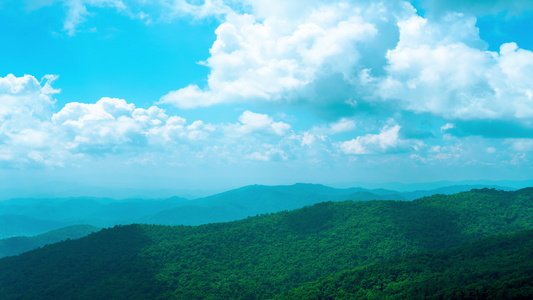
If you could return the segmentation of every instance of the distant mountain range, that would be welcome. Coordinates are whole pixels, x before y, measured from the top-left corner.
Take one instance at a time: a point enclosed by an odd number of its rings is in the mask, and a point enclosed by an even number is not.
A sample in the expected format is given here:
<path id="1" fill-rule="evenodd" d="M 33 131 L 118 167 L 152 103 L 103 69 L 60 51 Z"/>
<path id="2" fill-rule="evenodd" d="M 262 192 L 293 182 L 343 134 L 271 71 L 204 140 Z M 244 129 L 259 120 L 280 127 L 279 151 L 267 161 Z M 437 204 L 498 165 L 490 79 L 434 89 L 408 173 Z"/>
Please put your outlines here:
<path id="1" fill-rule="evenodd" d="M 394 190 L 354 188 L 339 189 L 317 184 L 293 184 L 295 185 L 277 186 L 251 185 L 206 197 L 190 200 L 178 197 L 163 199 L 134 199 L 116 200 L 108 198 L 81 197 L 73 198 L 15 199 L 0 201 L 0 239 L 16 236 L 30 236 L 67 226 L 79 224 L 87 224 L 98 227 L 109 227 L 121 224 L 143 223 L 167 225 L 195 225 L 236 220 L 265 213 L 271 213 L 295 209 L 326 201 L 336 201 L 351 200 L 358 201 L 381 200 L 410 200 L 436 194 L 450 194 L 477 188 L 495 188 L 501 190 L 514 190 L 508 187 L 471 185 L 451 186 L 428 191 L 398 192 Z"/>

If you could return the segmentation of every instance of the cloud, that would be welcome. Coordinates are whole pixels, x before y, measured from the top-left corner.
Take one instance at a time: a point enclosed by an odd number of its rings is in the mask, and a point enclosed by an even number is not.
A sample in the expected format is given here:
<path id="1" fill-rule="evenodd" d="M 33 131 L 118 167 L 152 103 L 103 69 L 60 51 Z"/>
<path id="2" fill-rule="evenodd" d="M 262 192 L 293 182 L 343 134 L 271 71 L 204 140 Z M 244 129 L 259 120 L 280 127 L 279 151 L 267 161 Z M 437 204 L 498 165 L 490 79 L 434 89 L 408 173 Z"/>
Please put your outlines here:
<path id="1" fill-rule="evenodd" d="M 249 111 L 244 111 L 239 117 L 239 123 L 226 126 L 225 131 L 231 136 L 240 136 L 247 135 L 253 133 L 257 133 L 267 135 L 275 135 L 280 136 L 284 135 L 289 131 L 291 127 L 289 124 L 282 122 L 275 122 L 269 115 L 256 113 Z"/>
<path id="2" fill-rule="evenodd" d="M 533 52 L 521 48 L 512 42 L 502 45 L 499 52 L 486 51 L 487 45 L 480 37 L 475 18 L 461 13 L 449 13 L 437 18 L 420 17 L 409 4 L 385 1 L 380 4 L 310 3 L 296 11 L 292 5 L 275 2 L 250 1 L 250 14 L 230 13 L 216 31 L 217 38 L 205 63 L 211 70 L 206 87 L 191 85 L 169 93 L 161 98 L 160 103 L 171 104 L 184 109 L 210 106 L 223 103 L 269 102 L 274 104 L 285 103 L 307 106 L 322 115 L 333 113 L 328 118 L 346 117 L 368 112 L 385 115 L 394 110 L 412 112 L 417 114 L 428 113 L 449 120 L 519 120 L 524 123 L 533 116 L 533 91 L 529 83 L 533 80 Z"/>
<path id="3" fill-rule="evenodd" d="M 263 153 L 258 152 L 254 152 L 250 154 L 245 156 L 244 158 L 248 160 L 263 161 L 282 161 L 287 160 L 287 157 L 285 152 L 279 149 L 273 148 Z"/>
<path id="4" fill-rule="evenodd" d="M 212 124 L 199 120 L 189 122 L 180 116 L 170 116 L 161 108 L 154 106 L 147 109 L 139 108 L 123 99 L 105 97 L 94 103 L 70 102 L 54 113 L 54 101 L 52 96 L 60 91 L 50 86 L 55 76 L 45 76 L 41 82 L 31 75 L 20 77 L 9 75 L 0 79 L 0 150 L 0 163 L 5 166 L 55 165 L 74 164 L 78 161 L 108 156 L 121 156 L 124 160 L 150 156 L 149 153 L 159 153 L 162 160 L 166 157 L 178 154 L 182 157 L 213 156 L 225 157 L 232 160 L 238 160 L 257 152 L 272 160 L 283 160 L 288 158 L 283 149 L 278 150 L 273 146 L 266 146 L 268 140 L 276 144 L 289 134 L 291 127 L 288 123 L 276 121 L 268 115 L 245 111 L 239 117 L 238 122 L 231 124 Z"/>
<path id="5" fill-rule="evenodd" d="M 506 144 L 510 144 L 512 149 L 516 151 L 525 152 L 529 152 L 533 151 L 533 139 L 531 138 L 524 138 L 520 139 L 506 139 L 504 143 Z"/>
<path id="6" fill-rule="evenodd" d="M 433 23 L 419 16 L 414 16 L 407 20 L 400 22 L 400 40 L 396 48 L 389 51 L 387 57 L 389 63 L 386 68 L 388 75 L 379 82 L 376 91 L 377 96 L 386 100 L 399 100 L 403 109 L 419 113 L 429 113 L 449 119 L 475 120 L 484 119 L 527 119 L 533 117 L 533 93 L 529 82 L 533 81 L 533 52 L 518 48 L 514 42 L 502 45 L 499 53 L 486 51 L 473 47 L 480 40 L 472 38 L 478 36 L 474 18 L 468 18 L 458 14 L 451 14 L 441 23 Z"/>
<path id="7" fill-rule="evenodd" d="M 217 38 L 210 50 L 210 56 L 204 64 L 211 69 L 207 86 L 203 88 L 193 85 L 171 92 L 161 98 L 160 103 L 172 104 L 181 108 L 192 108 L 224 103 L 264 101 L 276 103 L 302 100 L 315 90 L 315 83 L 339 74 L 344 82 L 358 81 L 358 71 L 364 68 L 361 65 L 374 60 L 362 60 L 363 52 L 375 55 L 377 47 L 384 54 L 386 47 L 395 43 L 393 34 L 392 41 L 388 36 L 376 37 L 381 30 L 396 30 L 391 25 L 394 21 L 394 13 L 384 6 L 385 16 L 375 12 L 377 8 L 371 5 L 354 5 L 346 3 L 312 3 L 302 6 L 306 8 L 293 11 L 296 16 L 282 18 L 276 12 L 286 4 L 277 2 L 267 5 L 261 1 L 251 1 L 253 14 L 244 14 L 232 13 L 227 15 L 225 21 L 215 31 Z M 343 104 L 347 98 L 335 100 Z M 410 10 L 407 6 L 402 10 Z"/>
<path id="8" fill-rule="evenodd" d="M 399 138 L 399 132 L 401 127 L 398 125 L 393 126 L 386 126 L 382 128 L 379 134 L 367 134 L 345 142 L 339 143 L 338 146 L 343 153 L 352 155 L 371 154 L 383 153 L 396 150 L 402 142 Z"/>
<path id="9" fill-rule="evenodd" d="M 31 163 L 37 159 L 43 163 L 51 165 L 55 164 L 52 158 L 38 154 L 42 151 L 51 151 L 50 142 L 54 140 L 54 128 L 48 121 L 52 114 L 55 101 L 52 96 L 60 91 L 51 87 L 52 82 L 58 77 L 51 75 L 44 76 L 41 83 L 32 75 L 26 75 L 19 77 L 10 74 L 5 77 L 0 77 L 0 165 L 16 167 Z M 53 155 L 61 156 L 60 152 Z"/>
<path id="10" fill-rule="evenodd" d="M 232 12 L 231 8 L 225 4 L 223 0 L 207 0 L 200 4 L 193 4 L 184 0 L 162 0 L 161 2 L 166 11 L 165 14 L 165 18 L 171 18 L 187 16 L 192 16 L 195 18 L 201 19 L 210 17 L 223 15 Z"/>

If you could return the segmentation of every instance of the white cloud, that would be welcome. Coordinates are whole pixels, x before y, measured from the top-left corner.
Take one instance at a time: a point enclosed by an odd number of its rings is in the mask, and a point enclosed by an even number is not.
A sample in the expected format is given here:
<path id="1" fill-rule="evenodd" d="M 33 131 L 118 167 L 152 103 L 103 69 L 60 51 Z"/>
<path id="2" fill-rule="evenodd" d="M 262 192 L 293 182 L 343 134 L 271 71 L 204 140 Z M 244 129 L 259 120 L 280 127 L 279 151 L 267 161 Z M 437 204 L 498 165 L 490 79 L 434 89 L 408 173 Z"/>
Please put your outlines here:
<path id="1" fill-rule="evenodd" d="M 259 152 L 254 152 L 248 155 L 245 155 L 244 158 L 248 160 L 265 161 L 280 161 L 287 160 L 287 158 L 286 153 L 282 150 L 276 148 L 272 148 L 263 153 Z"/>
<path id="2" fill-rule="evenodd" d="M 53 165 L 58 166 L 75 163 L 81 159 L 90 160 L 99 157 L 114 155 L 123 156 L 124 161 L 128 161 L 130 157 L 144 157 L 145 162 L 153 151 L 159 153 L 162 161 L 168 156 L 202 157 L 211 156 L 233 160 L 238 160 L 250 155 L 257 158 L 256 152 L 268 157 L 268 161 L 288 159 L 283 149 L 272 146 L 265 147 L 264 142 L 268 140 L 276 144 L 283 140 L 290 131 L 291 127 L 288 123 L 275 121 L 268 115 L 245 111 L 239 117 L 239 122 L 231 124 L 210 124 L 200 120 L 189 122 L 180 116 L 168 116 L 164 110 L 155 106 L 146 109 L 138 108 L 122 99 L 104 97 L 95 103 L 68 103 L 54 114 L 52 95 L 60 91 L 51 87 L 54 76 L 46 76 L 41 83 L 32 76 L 17 77 L 10 75 L 0 79 L 0 161 L 3 166 L 19 167 L 27 165 Z"/>
<path id="3" fill-rule="evenodd" d="M 506 139 L 504 143 L 506 144 L 510 144 L 512 149 L 516 151 L 526 152 L 533 151 L 533 139 L 530 139 L 524 138 L 522 139 Z"/>
<path id="4" fill-rule="evenodd" d="M 438 18 L 428 19 L 419 16 L 407 2 L 358 3 L 312 2 L 302 4 L 256 1 L 248 1 L 251 14 L 228 13 L 224 22 L 216 30 L 217 38 L 210 51 L 211 55 L 205 63 L 211 70 L 207 86 L 203 88 L 193 85 L 171 92 L 161 98 L 160 102 L 183 108 L 205 107 L 221 103 L 264 101 L 298 103 L 309 101 L 320 108 L 346 106 L 347 110 L 361 108 L 360 104 L 393 101 L 400 110 L 432 114 L 449 119 L 525 119 L 533 117 L 533 90 L 529 84 L 533 79 L 533 52 L 519 48 L 513 43 L 504 44 L 498 53 L 485 50 L 488 45 L 480 38 L 475 17 L 458 13 L 449 13 Z M 399 31 L 399 40 L 394 37 Z"/>
<path id="5" fill-rule="evenodd" d="M 300 98 L 320 79 L 339 74 L 347 81 L 355 80 L 360 66 L 363 44 L 365 48 L 371 48 L 373 44 L 382 43 L 376 36 L 383 23 L 391 23 L 384 16 L 376 14 L 375 7 L 371 5 L 339 3 L 320 4 L 316 3 L 304 4 L 289 18 L 280 17 L 278 8 L 293 5 L 280 2 L 267 3 L 260 1 L 250 1 L 254 15 L 231 13 L 227 15 L 225 21 L 216 29 L 217 38 L 210 50 L 211 55 L 205 63 L 211 70 L 208 80 L 208 85 L 203 89 L 195 85 L 191 85 L 179 90 L 170 92 L 161 98 L 160 103 L 172 104 L 182 108 L 191 108 L 223 103 L 259 101 L 291 101 Z M 394 19 L 392 12 L 386 11 L 387 17 Z M 338 99 L 342 102 L 346 99 Z"/>
<path id="6" fill-rule="evenodd" d="M 399 100 L 404 109 L 416 112 L 426 112 L 452 119 L 509 119 L 513 118 L 524 119 L 533 117 L 533 92 L 529 83 L 533 80 L 533 52 L 518 48 L 515 43 L 503 44 L 499 53 L 482 50 L 477 28 L 475 26 L 475 19 L 458 14 L 452 14 L 439 23 L 431 22 L 419 16 L 414 16 L 405 21 L 399 22 L 400 32 L 400 40 L 396 48 L 388 52 L 387 57 L 389 64 L 386 69 L 389 75 L 378 84 L 376 92 L 382 99 Z"/>
<path id="7" fill-rule="evenodd" d="M 344 154 L 351 154 L 355 155 L 383 153 L 396 150 L 402 142 L 399 137 L 399 131 L 401 127 L 398 125 L 390 127 L 386 126 L 382 128 L 379 134 L 367 134 L 363 136 L 359 136 L 354 139 L 340 143 L 337 145 Z"/>
<path id="8" fill-rule="evenodd" d="M 257 133 L 269 135 L 275 135 L 280 136 L 284 135 L 289 131 L 291 127 L 289 124 L 282 122 L 275 122 L 269 115 L 256 113 L 249 111 L 244 111 L 239 117 L 239 123 L 226 126 L 226 131 L 229 136 L 240 136 L 247 135 L 253 133 Z"/>
<path id="9" fill-rule="evenodd" d="M 354 120 L 349 119 L 345 118 L 342 118 L 336 122 L 330 123 L 326 129 L 319 129 L 317 128 L 316 130 L 324 132 L 327 134 L 331 134 L 331 135 L 344 132 L 348 132 L 353 130 L 356 128 L 356 124 Z"/>
<path id="10" fill-rule="evenodd" d="M 55 140 L 54 129 L 49 120 L 52 114 L 55 101 L 52 96 L 60 91 L 51 87 L 52 82 L 58 77 L 47 74 L 40 83 L 35 77 L 28 75 L 17 77 L 10 74 L 5 77 L 0 77 L 0 165 L 18 167 L 34 162 L 39 157 L 38 161 L 48 165 L 55 165 L 53 158 L 36 155 L 41 151 L 49 151 L 54 148 L 51 144 Z M 53 156 L 62 156 L 59 150 Z"/>
<path id="11" fill-rule="evenodd" d="M 86 17 L 91 15 L 90 14 L 87 9 L 88 5 L 92 6 L 105 7 L 112 7 L 119 11 L 125 11 L 127 8 L 125 4 L 120 0 L 60 0 L 64 5 L 67 9 L 66 16 L 63 26 L 63 30 L 66 31 L 69 36 L 74 36 L 76 32 L 79 25 L 87 20 Z"/>
<path id="12" fill-rule="evenodd" d="M 196 18 L 206 18 L 214 16 L 218 16 L 226 14 L 232 11 L 230 7 L 225 4 L 223 0 L 206 0 L 201 4 L 193 4 L 185 0 L 161 0 L 161 2 L 166 11 L 165 14 L 166 14 L 165 18 L 172 18 L 184 16 L 192 16 Z"/>

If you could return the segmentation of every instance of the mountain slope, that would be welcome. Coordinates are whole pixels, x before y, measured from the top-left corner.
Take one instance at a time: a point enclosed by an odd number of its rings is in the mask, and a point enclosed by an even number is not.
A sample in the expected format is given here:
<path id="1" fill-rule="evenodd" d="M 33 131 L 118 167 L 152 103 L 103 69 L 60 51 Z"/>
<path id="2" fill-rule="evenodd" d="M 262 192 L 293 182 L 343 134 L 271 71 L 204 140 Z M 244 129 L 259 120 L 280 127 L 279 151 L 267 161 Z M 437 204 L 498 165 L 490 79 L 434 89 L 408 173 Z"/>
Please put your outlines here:
<path id="1" fill-rule="evenodd" d="M 275 299 L 283 299 L 533 299 L 533 231 L 529 230 L 510 235 L 499 235 L 490 237 L 450 250 L 417 254 L 406 257 L 379 263 L 340 273 L 301 287 Z"/>
<path id="2" fill-rule="evenodd" d="M 533 188 L 512 192 L 504 192 L 492 190 L 476 190 L 449 196 L 439 195 L 410 202 L 402 201 L 352 201 L 323 203 L 293 211 L 257 216 L 238 221 L 197 226 L 168 226 L 142 225 L 120 226 L 91 234 L 87 237 L 51 245 L 13 257 L 0 259 L 0 294 L 6 299 L 236 299 L 266 299 L 338 272 L 381 261 L 422 251 L 444 249 L 499 233 L 507 233 L 533 228 Z"/>
<path id="3" fill-rule="evenodd" d="M 88 235 L 101 229 L 90 225 L 73 225 L 71 226 L 50 231 L 36 236 L 30 237 L 22 236 L 9 238 L 0 240 L 0 258 L 2 257 L 15 255 L 41 247 L 45 245 L 59 242 L 68 239 L 77 239 Z"/>

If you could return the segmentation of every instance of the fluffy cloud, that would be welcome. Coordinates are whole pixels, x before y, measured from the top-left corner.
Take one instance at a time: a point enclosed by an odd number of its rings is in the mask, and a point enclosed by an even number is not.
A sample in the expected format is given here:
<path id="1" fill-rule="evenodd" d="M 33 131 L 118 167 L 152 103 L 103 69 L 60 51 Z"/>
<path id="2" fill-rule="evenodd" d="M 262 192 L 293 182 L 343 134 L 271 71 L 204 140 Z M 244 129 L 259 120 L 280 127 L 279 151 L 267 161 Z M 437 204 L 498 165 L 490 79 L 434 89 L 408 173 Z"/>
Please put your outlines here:
<path id="1" fill-rule="evenodd" d="M 262 101 L 295 103 L 310 102 L 320 111 L 334 110 L 340 117 L 372 110 L 386 115 L 391 108 L 418 113 L 429 113 L 449 120 L 506 120 L 517 119 L 525 121 L 533 116 L 533 91 L 529 84 L 533 79 L 533 52 L 521 48 L 512 42 L 502 45 L 499 52 L 486 51 L 487 44 L 480 38 L 475 18 L 465 14 L 450 12 L 441 17 L 432 19 L 420 17 L 407 2 L 359 3 L 311 2 L 304 5 L 257 1 L 248 1 L 251 14 L 227 13 L 225 21 L 216 29 L 217 39 L 210 50 L 211 56 L 204 62 L 211 70 L 206 88 L 193 85 L 167 93 L 159 102 L 185 108 L 205 107 L 221 103 Z"/>
<path id="2" fill-rule="evenodd" d="M 288 123 L 278 122 L 268 115 L 245 111 L 238 118 L 239 122 L 231 124 L 210 124 L 200 120 L 189 122 L 180 116 L 170 116 L 161 108 L 154 106 L 147 109 L 138 108 L 122 99 L 110 98 L 105 97 L 94 103 L 69 102 L 54 114 L 53 94 L 60 92 L 50 86 L 55 76 L 46 76 L 41 83 L 31 75 L 20 77 L 9 75 L 0 79 L 0 150 L 0 162 L 4 165 L 19 166 L 36 164 L 59 165 L 74 163 L 79 160 L 112 155 L 124 155 L 128 157 L 143 157 L 153 152 L 160 153 L 161 157 L 171 156 L 179 152 L 181 157 L 203 157 L 207 155 L 232 156 L 236 160 L 245 157 L 258 159 L 257 153 L 261 153 L 270 160 L 280 160 L 288 158 L 282 151 L 263 143 L 268 140 L 277 143 L 289 134 L 291 127 Z"/>
<path id="3" fill-rule="evenodd" d="M 53 89 L 50 85 L 57 77 L 48 75 L 43 78 L 43 83 L 39 82 L 36 78 L 30 75 L 19 77 L 10 74 L 0 79 L 0 165 L 18 166 L 37 161 L 47 164 L 54 164 L 53 159 L 41 154 L 41 151 L 51 151 L 50 142 L 55 139 L 53 127 L 48 121 L 52 114 L 54 102 L 52 96 L 60 91 Z M 57 152 L 53 155 L 62 155 Z"/>
<path id="4" fill-rule="evenodd" d="M 386 126 L 382 128 L 379 134 L 367 134 L 345 142 L 339 143 L 338 146 L 343 153 L 348 154 L 360 155 L 361 154 L 371 154 L 382 153 L 396 150 L 400 144 L 399 133 L 401 127 L 398 125 L 390 127 Z"/>
<path id="5" fill-rule="evenodd" d="M 307 96 L 317 88 L 316 83 L 338 74 L 345 81 L 350 82 L 358 80 L 358 71 L 363 69 L 364 64 L 371 63 L 374 59 L 361 61 L 361 57 L 371 53 L 375 56 L 375 48 L 381 48 L 377 51 L 385 53 L 387 43 L 394 45 L 394 40 L 387 36 L 377 37 L 378 32 L 390 30 L 395 18 L 389 8 L 358 4 L 354 5 L 346 3 L 330 3 L 324 4 L 312 3 L 304 5 L 305 9 L 299 9 L 295 16 L 284 18 L 277 14 L 278 10 L 272 11 L 274 7 L 284 6 L 279 3 L 269 4 L 270 9 L 261 1 L 252 1 L 250 5 L 256 14 L 228 14 L 225 21 L 216 29 L 217 38 L 210 50 L 211 55 L 204 64 L 212 69 L 208 79 L 208 85 L 203 89 L 195 85 L 191 85 L 179 90 L 171 92 L 161 98 L 160 103 L 173 104 L 181 108 L 191 108 L 231 102 L 268 101 L 295 101 Z M 409 10 L 408 6 L 399 6 L 400 10 Z M 342 103 L 347 99 L 336 99 Z M 386 15 L 380 15 L 384 10 Z M 380 13 L 375 12 L 381 8 Z"/>
<path id="6" fill-rule="evenodd" d="M 63 134 L 63 139 L 67 141 L 67 148 L 72 151 L 106 153 L 126 150 L 135 152 L 137 147 L 182 143 L 190 143 L 206 139 L 210 133 L 216 130 L 215 126 L 207 124 L 200 120 L 195 121 L 187 125 L 186 119 L 176 116 L 169 117 L 161 108 L 153 106 L 148 109 L 138 108 L 122 99 L 102 98 L 94 104 L 76 103 L 69 103 L 57 113 L 52 116 L 52 121 L 60 130 Z M 152 150 L 149 148 L 142 151 Z"/>
<path id="7" fill-rule="evenodd" d="M 256 133 L 270 135 L 274 135 L 281 136 L 285 134 L 289 131 L 291 127 L 289 124 L 282 122 L 276 122 L 269 116 L 265 114 L 260 114 L 249 111 L 245 111 L 240 115 L 239 120 L 240 123 L 229 125 L 225 129 L 228 135 L 237 137 L 250 134 L 251 133 Z"/>
<path id="8" fill-rule="evenodd" d="M 396 48 L 388 52 L 387 57 L 389 64 L 386 68 L 389 75 L 378 84 L 377 94 L 383 99 L 400 100 L 404 109 L 417 112 L 426 112 L 452 119 L 525 119 L 533 117 L 533 90 L 529 84 L 533 79 L 533 52 L 517 48 L 517 44 L 511 43 L 502 45 L 499 53 L 483 51 L 467 44 L 479 44 L 474 18 L 466 18 L 459 14 L 451 14 L 441 23 L 431 23 L 422 17 L 416 16 L 399 23 L 400 29 L 400 40 Z"/>

